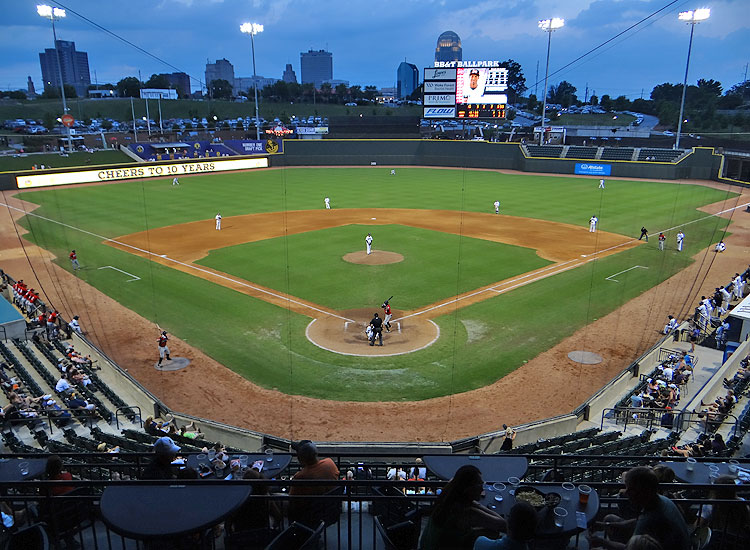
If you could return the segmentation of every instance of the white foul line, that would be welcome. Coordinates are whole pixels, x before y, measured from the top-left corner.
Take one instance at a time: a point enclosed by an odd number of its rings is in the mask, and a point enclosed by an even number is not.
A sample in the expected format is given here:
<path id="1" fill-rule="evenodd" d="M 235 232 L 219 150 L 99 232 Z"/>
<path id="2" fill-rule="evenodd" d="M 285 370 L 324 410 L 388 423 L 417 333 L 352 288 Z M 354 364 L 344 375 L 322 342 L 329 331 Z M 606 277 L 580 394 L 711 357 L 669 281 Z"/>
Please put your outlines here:
<path id="1" fill-rule="evenodd" d="M 161 258 L 190 269 L 257 291 L 305 308 L 346 321 L 355 322 L 355 321 L 281 295 L 249 284 L 245 281 L 239 280 L 205 269 L 193 264 L 189 264 L 170 258 L 164 254 L 158 254 L 135 246 L 102 236 L 92 232 L 55 220 L 30 212 L 25 211 L 16 207 L 0 202 L 0 206 L 4 206 L 10 209 L 23 213 L 28 216 L 33 216 L 100 239 L 105 242 L 111 242 L 123 247 L 132 249 L 147 255 Z"/>
<path id="2" fill-rule="evenodd" d="M 621 274 L 637 268 L 648 269 L 648 267 L 644 266 L 636 265 L 629 268 L 609 276 L 604 280 L 610 280 L 614 282 L 620 282 L 617 280 L 612 278 L 614 277 Z"/>
<path id="3" fill-rule="evenodd" d="M 131 282 L 136 280 L 140 280 L 141 278 L 137 276 L 117 268 L 112 266 L 105 266 L 98 268 L 99 270 L 104 269 L 112 269 L 132 277 L 132 279 L 125 281 L 127 282 Z"/>

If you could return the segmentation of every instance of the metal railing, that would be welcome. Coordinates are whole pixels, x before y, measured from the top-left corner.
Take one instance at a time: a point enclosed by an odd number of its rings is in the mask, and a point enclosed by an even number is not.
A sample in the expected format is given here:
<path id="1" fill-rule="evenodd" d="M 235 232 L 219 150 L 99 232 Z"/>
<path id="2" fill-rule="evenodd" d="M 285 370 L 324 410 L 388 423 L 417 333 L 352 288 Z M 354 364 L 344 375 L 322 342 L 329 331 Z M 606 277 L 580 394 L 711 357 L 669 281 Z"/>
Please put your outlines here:
<path id="1" fill-rule="evenodd" d="M 600 429 L 604 428 L 605 419 L 609 419 L 614 418 L 616 425 L 623 425 L 625 430 L 630 425 L 638 425 L 650 430 L 654 428 L 654 426 L 667 428 L 676 431 L 681 431 L 680 424 L 678 421 L 679 411 L 670 409 L 650 408 L 643 407 L 641 408 L 630 407 L 624 408 L 620 407 L 604 409 L 601 420 Z M 609 414 L 613 415 L 608 417 Z"/>

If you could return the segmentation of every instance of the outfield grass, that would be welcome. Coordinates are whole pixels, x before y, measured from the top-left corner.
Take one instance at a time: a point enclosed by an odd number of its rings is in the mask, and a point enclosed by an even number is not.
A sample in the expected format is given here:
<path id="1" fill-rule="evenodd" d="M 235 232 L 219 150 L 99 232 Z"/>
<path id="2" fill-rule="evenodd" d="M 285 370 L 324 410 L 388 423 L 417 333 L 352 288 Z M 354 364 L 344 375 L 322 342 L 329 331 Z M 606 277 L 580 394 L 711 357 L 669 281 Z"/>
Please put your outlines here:
<path id="1" fill-rule="evenodd" d="M 97 151 L 93 153 L 81 152 L 76 152 L 62 156 L 56 153 L 37 153 L 20 156 L 0 155 L 0 172 L 11 171 L 31 170 L 34 165 L 43 165 L 56 168 L 78 166 L 84 167 L 89 166 L 134 162 L 132 158 L 117 150 L 110 151 Z"/>
<path id="2" fill-rule="evenodd" d="M 613 310 L 687 266 L 692 255 L 720 239 L 728 221 L 717 217 L 706 218 L 696 207 L 728 198 L 734 194 L 702 186 L 636 181 L 608 181 L 606 191 L 597 190 L 597 179 L 503 174 L 488 171 L 399 168 L 394 178 L 386 168 L 301 169 L 297 168 L 181 178 L 182 186 L 173 189 L 168 179 L 75 188 L 41 190 L 23 194 L 24 199 L 41 204 L 36 213 L 72 227 L 28 216 L 20 222 L 31 231 L 29 238 L 58 255 L 61 266 L 70 269 L 66 252 L 75 247 L 84 268 L 79 277 L 256 383 L 285 392 L 341 400 L 415 400 L 475 389 L 497 380 L 583 326 Z M 443 336 L 431 347 L 405 356 L 370 358 L 344 356 L 322 350 L 307 341 L 303 331 L 311 319 L 107 246 L 101 239 L 194 220 L 210 220 L 218 210 L 225 216 L 272 211 L 322 209 L 325 195 L 331 196 L 333 208 L 371 207 L 445 209 L 493 212 L 492 202 L 498 197 L 503 214 L 540 218 L 586 226 L 591 215 L 597 213 L 602 230 L 636 236 L 643 224 L 655 235 L 659 230 L 685 223 L 686 249 L 680 254 L 674 250 L 674 231 L 668 234 L 668 251 L 658 252 L 655 237 L 649 244 L 613 255 L 437 318 Z M 305 283 L 305 254 L 333 253 L 332 267 L 342 256 L 334 243 L 361 245 L 364 227 L 302 234 L 276 241 L 290 252 L 290 264 L 261 263 L 275 247 L 269 242 L 237 247 L 243 259 L 233 268 L 228 251 L 212 253 L 206 260 L 249 277 L 285 277 L 295 289 L 335 308 L 337 297 L 326 298 L 332 288 L 358 303 L 367 302 L 369 276 L 335 269 L 326 276 L 320 271 Z M 445 258 L 461 257 L 461 267 L 448 259 L 434 295 L 452 295 L 491 273 L 497 281 L 505 270 L 528 269 L 508 261 L 502 245 L 462 241 L 442 241 Z M 663 326 L 665 314 L 657 300 L 637 324 L 624 320 L 621 329 L 645 334 Z M 394 284 L 420 287 L 414 281 L 437 276 L 423 262 L 393 279 Z M 400 227 L 376 226 L 389 234 L 409 236 L 388 250 L 415 255 L 413 234 Z M 127 284 L 121 272 L 100 268 L 108 264 L 143 278 Z M 605 277 L 636 265 L 649 267 L 626 272 L 616 284 Z M 407 262 L 376 267 L 387 275 L 404 268 Z M 473 246 L 471 260 L 458 247 Z M 374 305 L 383 299 L 378 291 Z"/>

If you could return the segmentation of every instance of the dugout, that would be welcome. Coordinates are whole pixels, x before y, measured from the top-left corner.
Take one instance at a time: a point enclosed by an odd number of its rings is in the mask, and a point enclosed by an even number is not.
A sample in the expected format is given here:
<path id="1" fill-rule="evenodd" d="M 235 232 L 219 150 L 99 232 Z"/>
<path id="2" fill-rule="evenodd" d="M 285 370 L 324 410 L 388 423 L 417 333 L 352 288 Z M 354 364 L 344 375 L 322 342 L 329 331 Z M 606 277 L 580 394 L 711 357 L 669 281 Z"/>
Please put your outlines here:
<path id="1" fill-rule="evenodd" d="M 742 342 L 748 339 L 750 335 L 750 294 L 737 305 L 729 312 L 727 319 L 730 326 L 727 336 L 729 342 Z"/>

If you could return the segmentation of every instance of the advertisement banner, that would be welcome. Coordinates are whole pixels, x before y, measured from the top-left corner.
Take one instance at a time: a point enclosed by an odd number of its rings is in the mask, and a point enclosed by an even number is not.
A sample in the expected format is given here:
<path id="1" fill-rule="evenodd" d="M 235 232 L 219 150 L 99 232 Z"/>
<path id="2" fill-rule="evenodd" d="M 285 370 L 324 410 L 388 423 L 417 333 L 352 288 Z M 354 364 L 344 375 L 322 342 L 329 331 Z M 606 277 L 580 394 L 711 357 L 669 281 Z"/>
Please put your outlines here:
<path id="1" fill-rule="evenodd" d="M 455 105 L 455 96 L 452 94 L 424 94 L 424 105 L 436 106 L 449 105 Z"/>
<path id="2" fill-rule="evenodd" d="M 455 81 L 424 81 L 424 93 L 455 93 Z"/>
<path id="3" fill-rule="evenodd" d="M 607 164 L 575 163 L 575 174 L 585 175 L 606 176 L 611 175 L 611 165 Z"/>
<path id="4" fill-rule="evenodd" d="M 456 77 L 456 68 L 424 68 L 424 80 L 451 80 L 455 81 Z"/>
<path id="5" fill-rule="evenodd" d="M 330 129 L 326 126 L 314 127 L 305 127 L 299 126 L 301 127 L 297 127 L 297 135 L 309 135 L 328 134 Z"/>
<path id="6" fill-rule="evenodd" d="M 423 113 L 423 118 L 455 118 L 456 114 L 456 110 L 455 106 L 451 107 L 425 107 Z"/>
<path id="7" fill-rule="evenodd" d="M 94 170 L 25 175 L 15 177 L 18 189 L 50 186 L 146 178 L 171 177 L 187 175 L 268 167 L 268 159 L 264 157 L 232 160 L 206 160 L 198 162 L 189 161 L 155 165 L 146 165 L 123 168 L 110 167 Z"/>

